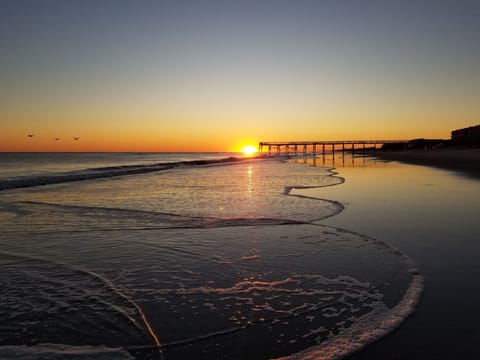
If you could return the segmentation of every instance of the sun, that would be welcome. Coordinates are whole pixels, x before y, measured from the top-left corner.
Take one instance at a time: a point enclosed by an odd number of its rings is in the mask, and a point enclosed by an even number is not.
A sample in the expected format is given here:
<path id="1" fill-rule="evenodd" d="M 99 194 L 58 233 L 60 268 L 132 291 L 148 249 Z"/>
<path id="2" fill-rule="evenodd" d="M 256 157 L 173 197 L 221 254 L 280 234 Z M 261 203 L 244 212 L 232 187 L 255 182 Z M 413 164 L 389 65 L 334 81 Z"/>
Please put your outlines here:
<path id="1" fill-rule="evenodd" d="M 247 145 L 242 148 L 241 152 L 246 155 L 252 155 L 257 152 L 257 150 L 254 146 L 250 145 Z"/>

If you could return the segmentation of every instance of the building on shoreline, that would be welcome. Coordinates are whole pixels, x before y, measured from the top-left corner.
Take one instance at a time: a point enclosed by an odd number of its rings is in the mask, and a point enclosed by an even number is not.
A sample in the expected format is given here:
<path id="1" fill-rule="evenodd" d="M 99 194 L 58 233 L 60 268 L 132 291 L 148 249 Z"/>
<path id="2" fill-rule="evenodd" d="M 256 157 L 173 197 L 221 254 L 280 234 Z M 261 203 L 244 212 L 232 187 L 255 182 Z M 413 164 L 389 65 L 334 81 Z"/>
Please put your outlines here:
<path id="1" fill-rule="evenodd" d="M 480 125 L 454 130 L 451 133 L 451 140 L 435 139 L 426 139 L 422 138 L 410 140 L 406 142 L 387 143 L 382 146 L 382 150 L 387 151 L 417 150 L 423 150 L 434 149 L 453 146 L 468 147 L 480 147 Z"/>
<path id="2" fill-rule="evenodd" d="M 471 127 L 454 130 L 451 133 L 451 141 L 456 145 L 461 145 L 480 146 L 480 125 L 472 126 Z"/>

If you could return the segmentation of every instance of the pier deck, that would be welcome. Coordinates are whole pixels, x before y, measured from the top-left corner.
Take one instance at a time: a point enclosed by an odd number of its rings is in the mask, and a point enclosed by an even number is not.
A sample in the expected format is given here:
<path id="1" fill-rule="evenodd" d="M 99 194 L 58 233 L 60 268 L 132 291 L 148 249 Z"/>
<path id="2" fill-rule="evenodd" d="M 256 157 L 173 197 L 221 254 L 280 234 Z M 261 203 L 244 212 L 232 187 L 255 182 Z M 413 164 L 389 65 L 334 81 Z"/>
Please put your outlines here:
<path id="1" fill-rule="evenodd" d="M 357 150 L 366 151 L 368 144 L 374 152 L 377 148 L 377 145 L 382 145 L 388 143 L 407 143 L 407 140 L 341 140 L 339 141 L 302 141 L 280 142 L 259 142 L 258 152 L 263 153 L 265 147 L 267 150 L 267 154 L 279 156 L 283 155 L 288 156 L 306 155 L 309 154 L 315 155 L 321 151 L 322 154 L 329 150 L 333 153 L 337 150 L 344 152 L 348 150 L 353 153 Z"/>

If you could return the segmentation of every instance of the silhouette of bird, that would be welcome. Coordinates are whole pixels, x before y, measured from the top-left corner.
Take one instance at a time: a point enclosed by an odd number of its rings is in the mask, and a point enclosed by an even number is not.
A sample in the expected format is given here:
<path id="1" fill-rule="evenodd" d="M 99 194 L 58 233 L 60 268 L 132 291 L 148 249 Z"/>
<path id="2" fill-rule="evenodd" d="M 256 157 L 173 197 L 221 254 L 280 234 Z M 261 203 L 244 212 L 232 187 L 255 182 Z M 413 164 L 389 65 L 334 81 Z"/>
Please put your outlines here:
<path id="1" fill-rule="evenodd" d="M 61 139 L 57 137 L 56 136 L 55 140 L 58 141 Z"/>
<path id="2" fill-rule="evenodd" d="M 27 136 L 31 138 L 35 137 L 34 136 L 33 134 L 28 134 Z"/>
<path id="3" fill-rule="evenodd" d="M 74 137 L 74 140 L 79 140 L 81 138 L 79 137 Z"/>

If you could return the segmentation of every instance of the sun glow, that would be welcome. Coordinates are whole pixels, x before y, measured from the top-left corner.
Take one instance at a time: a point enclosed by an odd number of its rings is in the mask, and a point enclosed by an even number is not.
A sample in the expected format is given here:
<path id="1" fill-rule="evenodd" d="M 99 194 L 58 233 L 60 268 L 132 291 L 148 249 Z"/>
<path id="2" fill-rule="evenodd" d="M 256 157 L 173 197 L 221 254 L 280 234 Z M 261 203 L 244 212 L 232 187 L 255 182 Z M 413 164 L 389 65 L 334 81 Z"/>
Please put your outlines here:
<path id="1" fill-rule="evenodd" d="M 257 152 L 257 150 L 254 146 L 248 145 L 246 146 L 244 146 L 241 151 L 243 153 L 246 155 L 252 155 Z"/>

